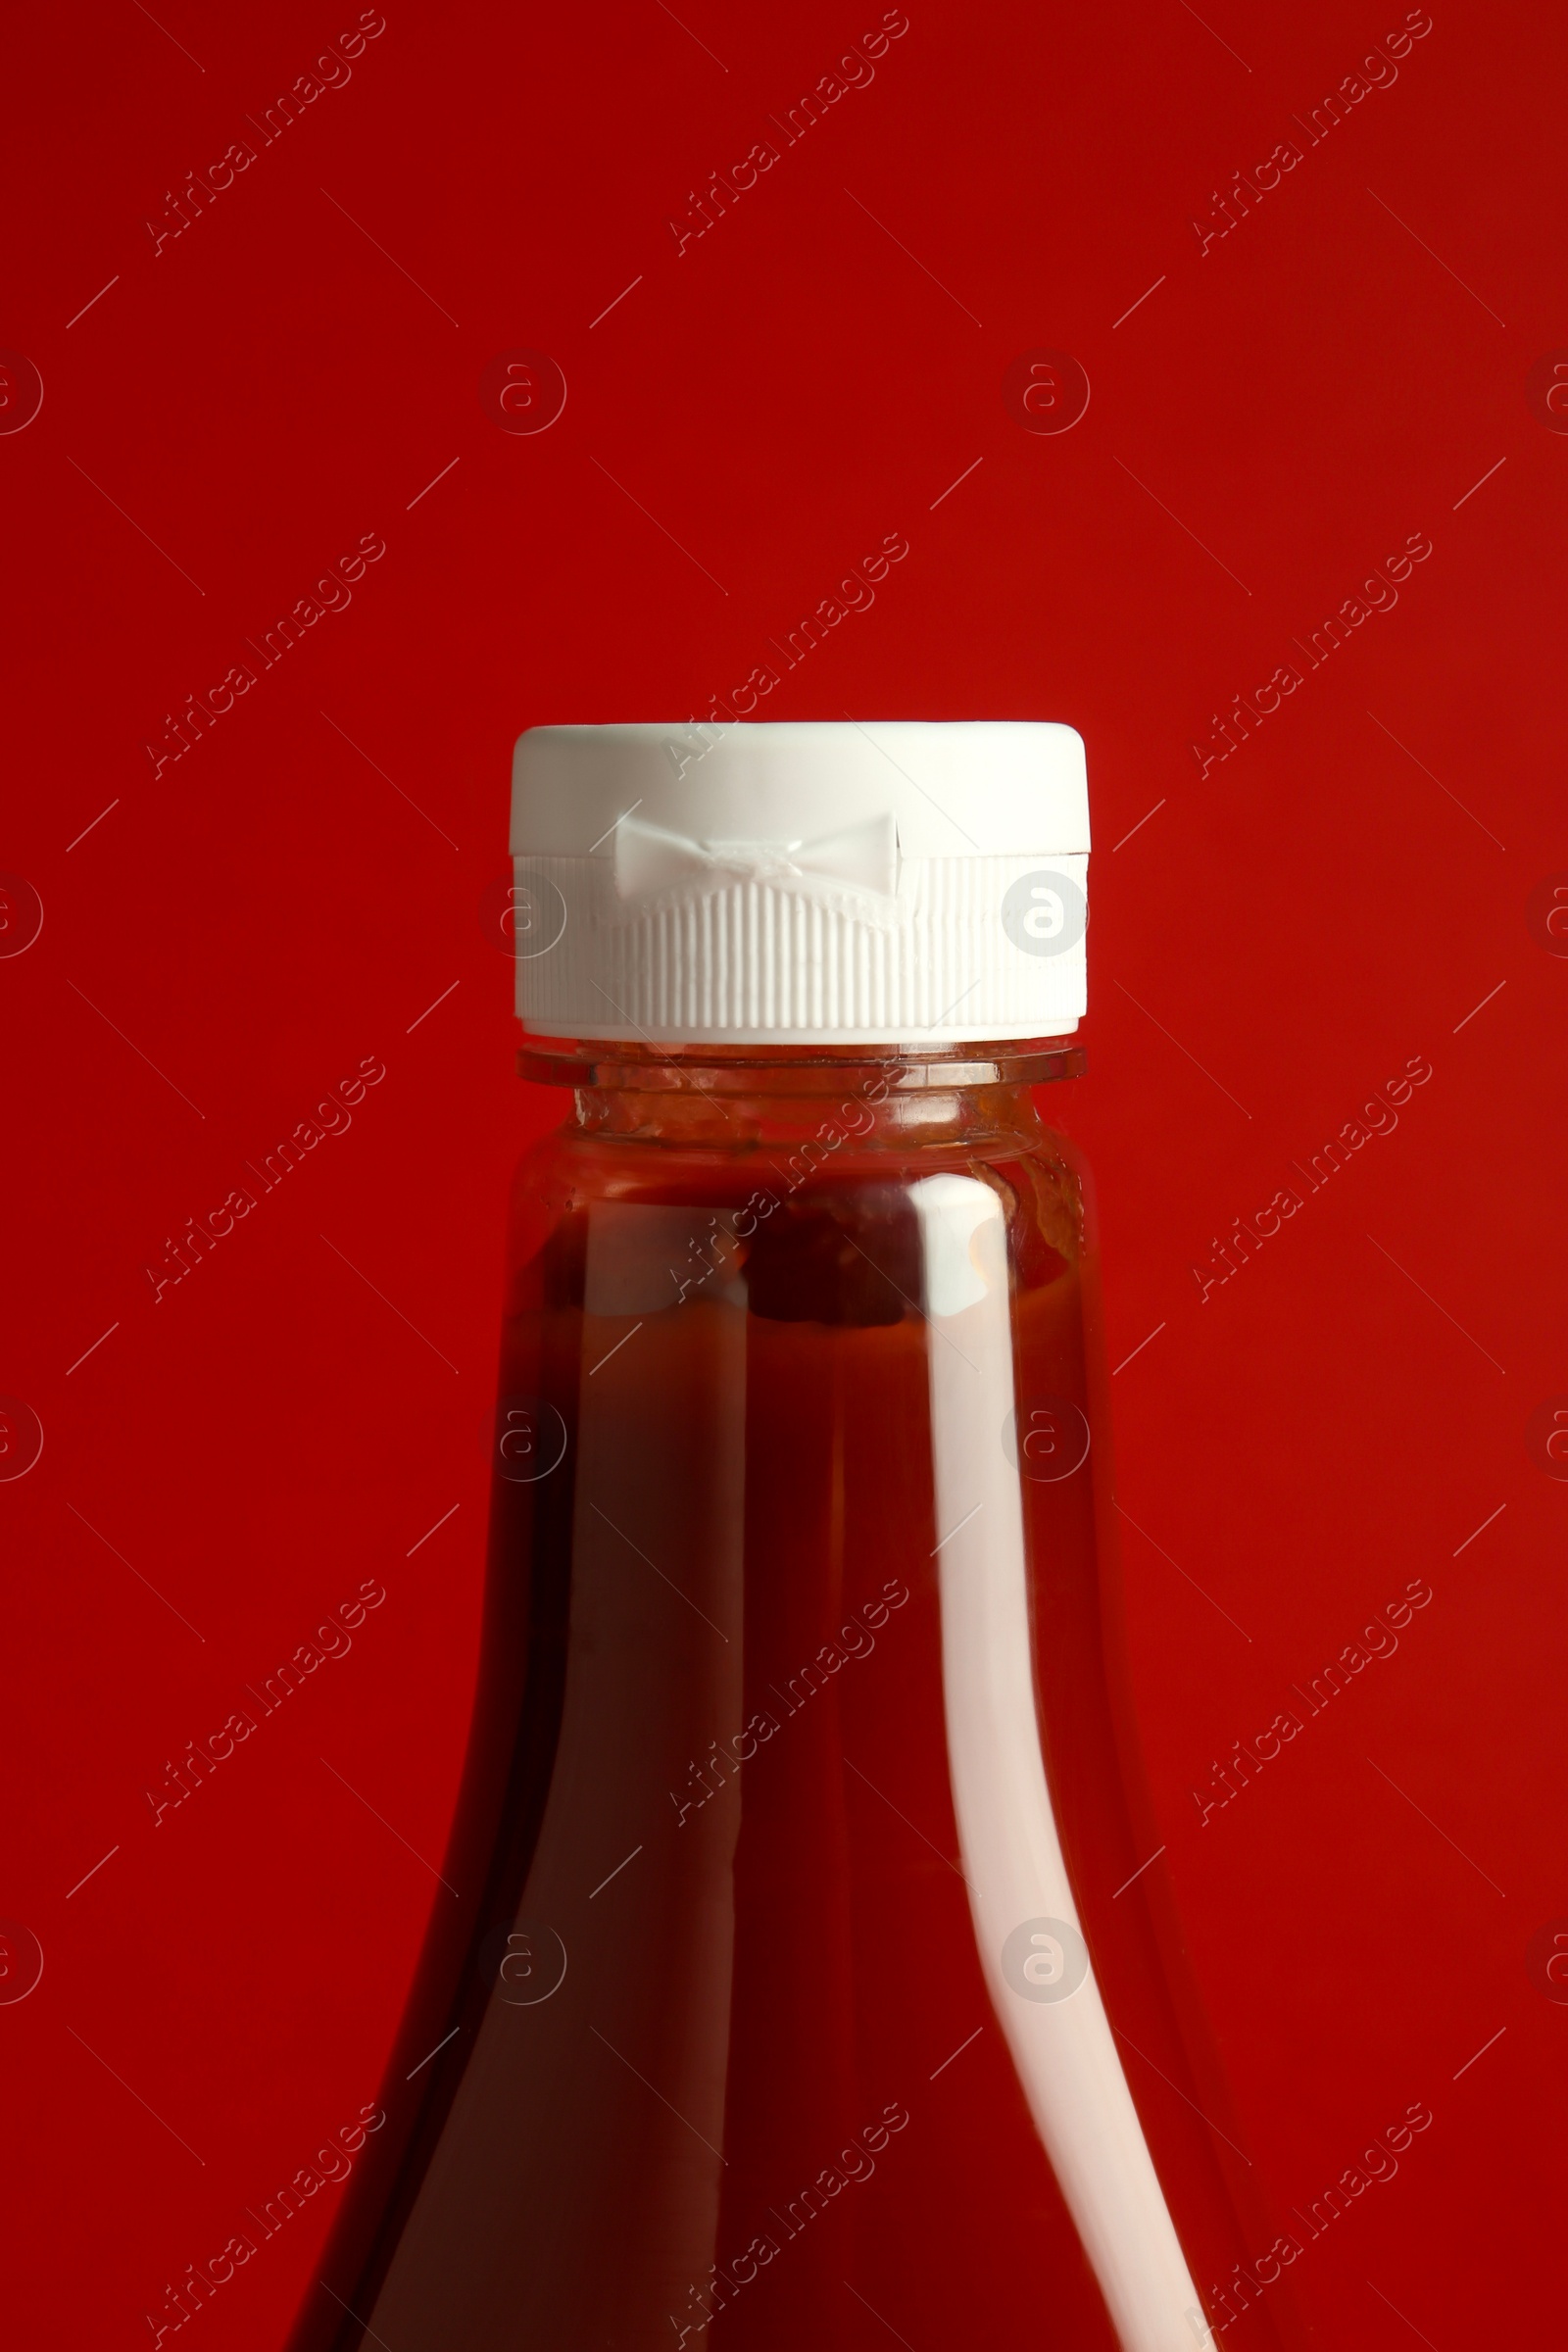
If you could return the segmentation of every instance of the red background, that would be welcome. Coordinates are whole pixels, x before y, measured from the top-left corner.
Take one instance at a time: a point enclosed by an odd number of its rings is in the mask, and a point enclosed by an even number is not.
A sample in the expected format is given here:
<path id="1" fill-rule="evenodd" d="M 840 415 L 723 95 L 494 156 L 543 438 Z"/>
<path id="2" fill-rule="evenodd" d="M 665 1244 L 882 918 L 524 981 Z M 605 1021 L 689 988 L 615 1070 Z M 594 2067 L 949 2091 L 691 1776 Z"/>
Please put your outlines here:
<path id="1" fill-rule="evenodd" d="M 11 246 L 0 338 L 42 371 L 42 412 L 0 446 L 9 525 L 6 866 L 42 896 L 42 934 L 1 969 L 10 1195 L 0 1387 L 41 1416 L 43 1456 L 0 1496 L 6 1545 L 5 1913 L 42 1942 L 42 1982 L 1 2016 L 8 2333 L 32 2347 L 147 2343 L 142 2313 L 373 2094 L 433 1893 L 472 1686 L 505 1180 L 518 1150 L 561 1106 L 513 1077 L 508 966 L 481 932 L 481 898 L 504 867 L 510 743 L 525 723 L 704 713 L 890 531 L 911 552 L 759 714 L 1064 717 L 1087 738 L 1096 827 L 1088 1077 L 1050 1102 L 1099 1172 L 1116 1363 L 1117 1452 L 1149 1756 L 1173 1872 L 1255 2165 L 1283 2202 L 1304 2204 L 1415 2100 L 1435 2124 L 1294 2271 L 1333 2346 L 1543 2342 L 1557 2323 L 1564 2011 L 1528 1975 L 1529 1939 L 1568 1907 L 1561 1843 L 1564 1489 L 1529 1453 L 1529 1416 L 1564 1390 L 1560 959 L 1527 922 L 1531 890 L 1568 862 L 1558 766 L 1567 447 L 1526 386 L 1564 326 L 1564 25 L 1542 9 L 1446 0 L 1386 85 L 1312 146 L 1295 127 L 1403 13 L 1337 0 L 1301 16 L 1151 0 L 1091 12 L 911 1 L 908 32 L 710 232 L 678 254 L 667 226 L 880 17 L 809 0 L 777 18 L 722 0 L 538 11 L 389 7 L 385 32 L 160 253 L 145 225 L 352 22 L 292 1 L 232 15 L 164 0 L 17 18 L 4 178 Z M 367 1578 L 388 1593 L 340 1657 L 155 1830 L 143 1790 Z M 1190 1790 L 1414 1577 L 1435 1600 L 1235 1805 L 1200 1827 Z M 143 1268 L 367 1055 L 388 1070 L 337 1136 L 158 1304 Z M 1227 1286 L 1200 1299 L 1189 1267 L 1417 1054 L 1433 1079 Z M 368 532 L 386 556 L 187 756 L 155 774 L 143 746 Z M 1433 555 L 1232 757 L 1200 777 L 1191 748 L 1414 532 Z M 333 2189 L 201 2313 L 211 2350 L 275 2346 L 310 2280 Z M 554 356 L 569 398 L 548 432 L 504 433 L 477 399 L 485 364 L 519 345 Z M 1026 432 L 1002 399 L 1008 365 L 1041 346 L 1078 358 L 1093 399 L 1070 432 Z M 1205 253 L 1191 219 L 1288 137 L 1303 160 Z"/>

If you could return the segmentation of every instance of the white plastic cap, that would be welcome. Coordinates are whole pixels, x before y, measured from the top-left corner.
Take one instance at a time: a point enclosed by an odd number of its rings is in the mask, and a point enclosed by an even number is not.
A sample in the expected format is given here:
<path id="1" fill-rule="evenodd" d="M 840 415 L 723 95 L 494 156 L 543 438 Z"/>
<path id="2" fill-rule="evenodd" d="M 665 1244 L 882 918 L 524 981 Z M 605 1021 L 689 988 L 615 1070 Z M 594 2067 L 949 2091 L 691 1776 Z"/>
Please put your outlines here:
<path id="1" fill-rule="evenodd" d="M 516 1012 L 530 1031 L 563 1038 L 734 1043 L 935 1043 L 1064 1035 L 1085 1011 L 1088 808 L 1083 741 L 1071 727 L 1053 722 L 621 724 L 529 729 L 515 744 L 512 830 Z"/>

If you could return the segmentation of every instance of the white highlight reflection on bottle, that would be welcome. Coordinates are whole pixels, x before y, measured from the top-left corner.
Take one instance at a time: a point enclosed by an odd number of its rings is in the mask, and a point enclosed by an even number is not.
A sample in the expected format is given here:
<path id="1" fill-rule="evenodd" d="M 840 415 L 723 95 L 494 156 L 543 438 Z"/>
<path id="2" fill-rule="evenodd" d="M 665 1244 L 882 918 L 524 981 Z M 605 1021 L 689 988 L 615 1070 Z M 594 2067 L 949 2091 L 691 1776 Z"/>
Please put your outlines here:
<path id="1" fill-rule="evenodd" d="M 1034 1695 L 1020 1483 L 1000 1439 L 1015 1400 L 1004 1219 L 997 1193 L 973 1177 L 942 1173 L 912 1187 L 923 1244 L 933 1453 L 948 1753 L 961 1857 L 986 1982 L 1033 2117 L 1125 2352 L 1192 2352 L 1199 2301 L 1146 2141 L 1083 1940 L 1046 1780 Z"/>

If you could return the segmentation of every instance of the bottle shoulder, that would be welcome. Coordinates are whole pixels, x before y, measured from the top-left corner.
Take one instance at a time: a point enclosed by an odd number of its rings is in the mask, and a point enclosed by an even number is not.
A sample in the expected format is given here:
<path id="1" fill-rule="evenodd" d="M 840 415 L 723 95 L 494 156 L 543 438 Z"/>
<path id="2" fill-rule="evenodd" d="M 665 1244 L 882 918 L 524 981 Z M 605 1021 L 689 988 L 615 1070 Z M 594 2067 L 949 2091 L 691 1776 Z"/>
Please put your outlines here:
<path id="1" fill-rule="evenodd" d="M 588 1294 L 588 1260 L 648 1252 L 682 1273 L 743 1270 L 753 1312 L 841 1322 L 880 1321 L 916 1311 L 924 1285 L 918 1187 L 935 1177 L 960 1175 L 985 1185 L 1003 1204 L 1010 1284 L 1019 1293 L 1047 1288 L 1082 1267 L 1093 1247 L 1093 1215 L 1080 1162 L 1056 1134 L 1037 1125 L 1032 1133 L 943 1138 L 913 1147 L 830 1132 L 718 1151 L 564 1130 L 542 1140 L 521 1161 L 514 1180 L 511 1254 L 518 1304 L 539 1291 L 558 1302 Z"/>

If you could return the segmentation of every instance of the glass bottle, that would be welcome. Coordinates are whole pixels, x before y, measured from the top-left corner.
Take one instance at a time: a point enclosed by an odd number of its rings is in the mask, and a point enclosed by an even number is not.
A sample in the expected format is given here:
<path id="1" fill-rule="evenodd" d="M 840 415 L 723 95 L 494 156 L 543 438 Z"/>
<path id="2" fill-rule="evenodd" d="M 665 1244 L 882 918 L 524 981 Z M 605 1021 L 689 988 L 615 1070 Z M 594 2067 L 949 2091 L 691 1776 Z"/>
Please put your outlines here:
<path id="1" fill-rule="evenodd" d="M 1189 1987 L 1138 1763 L 1121 1627 L 1094 1209 L 1084 1167 L 1042 1119 L 1033 1090 L 1077 1074 L 1084 858 L 1065 728 L 879 728 L 873 749 L 936 777 L 978 854 L 935 848 L 902 800 L 891 813 L 896 865 L 869 877 L 887 785 L 844 728 L 753 728 L 714 740 L 697 826 L 686 777 L 658 772 L 671 729 L 547 730 L 519 746 L 519 999 L 534 1030 L 523 1074 L 572 1087 L 572 1114 L 522 1162 L 514 1193 L 481 1688 L 437 1921 L 388 2077 L 387 2115 L 295 2341 L 344 2352 L 589 2352 L 715 2342 L 736 2352 L 1049 2342 L 1054 2352 L 1181 2352 L 1225 2338 L 1257 2351 L 1297 2340 L 1281 2276 L 1295 2255 L 1256 2216 Z M 863 977 L 824 931 L 904 921 L 940 990 L 979 966 L 971 1022 L 911 1024 L 895 987 L 889 1037 L 807 1021 L 824 966 Z M 564 780 L 587 781 L 578 839 L 639 782 L 658 812 L 594 870 L 550 828 Z M 775 1018 L 760 1036 L 733 1015 L 771 954 Z M 824 766 L 850 824 L 810 834 Z M 1031 760 L 1042 815 L 1006 796 Z M 538 972 L 576 922 L 573 964 Z"/>

